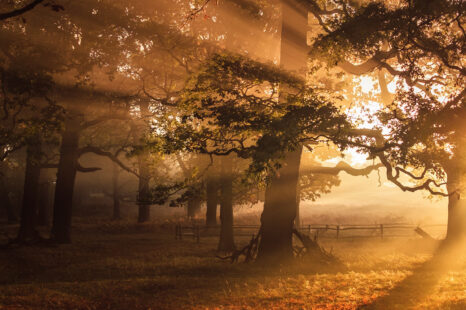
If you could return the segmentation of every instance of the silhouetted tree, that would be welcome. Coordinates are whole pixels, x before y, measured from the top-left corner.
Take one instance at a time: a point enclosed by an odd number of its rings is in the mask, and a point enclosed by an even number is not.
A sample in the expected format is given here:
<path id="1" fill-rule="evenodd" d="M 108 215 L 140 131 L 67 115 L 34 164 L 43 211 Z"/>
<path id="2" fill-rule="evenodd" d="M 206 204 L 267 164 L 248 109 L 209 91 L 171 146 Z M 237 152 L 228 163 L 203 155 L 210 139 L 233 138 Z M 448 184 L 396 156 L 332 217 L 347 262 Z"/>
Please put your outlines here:
<path id="1" fill-rule="evenodd" d="M 372 2 L 359 6 L 349 2 L 335 7 L 334 18 L 324 25 L 325 33 L 318 38 L 311 52 L 331 65 L 337 65 L 350 74 L 368 74 L 379 71 L 378 77 L 385 105 L 377 116 L 381 124 L 371 130 L 355 130 L 353 143 L 360 146 L 381 161 L 387 169 L 387 178 L 404 191 L 427 190 L 429 194 L 448 197 L 448 223 L 447 240 L 456 240 L 466 235 L 466 210 L 463 197 L 465 168 L 464 152 L 465 78 L 466 70 L 464 63 L 465 22 L 463 13 L 466 8 L 464 1 L 433 1 Z M 388 92 L 385 72 L 393 76 L 397 82 L 396 97 Z M 314 10 L 315 15 L 326 14 L 323 10 Z M 357 60 L 359 64 L 355 65 L 349 60 Z"/>

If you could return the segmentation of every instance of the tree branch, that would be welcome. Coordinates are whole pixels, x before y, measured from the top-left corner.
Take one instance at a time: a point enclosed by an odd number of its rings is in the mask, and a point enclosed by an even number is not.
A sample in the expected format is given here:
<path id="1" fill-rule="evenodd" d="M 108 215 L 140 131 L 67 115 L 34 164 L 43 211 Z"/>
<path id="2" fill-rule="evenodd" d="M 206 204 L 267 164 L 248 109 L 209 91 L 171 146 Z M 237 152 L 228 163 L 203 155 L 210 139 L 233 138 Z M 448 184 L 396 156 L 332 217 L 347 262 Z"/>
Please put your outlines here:
<path id="1" fill-rule="evenodd" d="M 384 65 L 380 62 L 387 60 L 396 56 L 396 50 L 391 50 L 389 51 L 381 51 L 377 52 L 374 56 L 359 65 L 355 65 L 345 60 L 338 62 L 338 66 L 342 69 L 348 73 L 355 75 L 361 75 L 366 74 L 371 72 L 375 69 Z"/>
<path id="2" fill-rule="evenodd" d="M 386 178 L 404 191 L 414 192 L 420 190 L 427 190 L 433 195 L 437 195 L 447 197 L 454 193 L 447 194 L 437 190 L 432 189 L 431 184 L 437 187 L 440 187 L 445 184 L 438 184 L 432 179 L 425 180 L 422 184 L 415 186 L 406 186 L 399 181 L 400 173 L 401 172 L 415 180 L 423 180 L 428 170 L 427 167 L 419 177 L 410 172 L 400 167 L 393 167 L 392 165 L 386 157 L 383 150 L 388 144 L 380 131 L 369 129 L 354 129 L 350 131 L 351 135 L 355 136 L 359 135 L 374 138 L 376 141 L 376 147 L 378 151 L 372 146 L 365 146 L 359 143 L 354 145 L 368 149 L 371 153 L 378 157 L 383 165 L 386 169 Z M 349 142 L 350 145 L 354 143 Z"/>
<path id="3" fill-rule="evenodd" d="M 345 172 L 353 176 L 364 176 L 369 174 L 373 171 L 379 168 L 385 166 L 381 163 L 377 164 L 368 166 L 364 168 L 355 168 L 348 164 L 347 162 L 341 161 L 335 167 L 313 166 L 303 170 L 304 173 L 312 173 L 327 174 L 336 175 L 341 172 Z"/>
<path id="4" fill-rule="evenodd" d="M 80 126 L 83 129 L 97 125 L 100 123 L 111 120 L 127 120 L 129 119 L 128 115 L 104 115 L 106 116 L 99 117 L 93 120 L 87 121 L 82 123 Z"/>
<path id="5" fill-rule="evenodd" d="M 80 149 L 79 150 L 79 154 L 82 155 L 86 153 L 93 153 L 97 155 L 104 156 L 108 158 L 117 164 L 124 170 L 134 175 L 139 178 L 141 176 L 121 162 L 115 155 L 110 152 L 106 151 L 103 150 L 97 147 L 89 146 L 87 146 Z"/>
<path id="6" fill-rule="evenodd" d="M 93 172 L 102 170 L 102 168 L 96 167 L 85 167 L 81 166 L 81 165 L 78 161 L 77 164 L 77 171 L 85 173 Z"/>
<path id="7" fill-rule="evenodd" d="M 10 12 L 0 14 L 0 20 L 4 20 L 21 15 L 33 9 L 38 5 L 44 1 L 45 0 L 35 0 L 30 3 L 19 9 L 14 10 Z"/>

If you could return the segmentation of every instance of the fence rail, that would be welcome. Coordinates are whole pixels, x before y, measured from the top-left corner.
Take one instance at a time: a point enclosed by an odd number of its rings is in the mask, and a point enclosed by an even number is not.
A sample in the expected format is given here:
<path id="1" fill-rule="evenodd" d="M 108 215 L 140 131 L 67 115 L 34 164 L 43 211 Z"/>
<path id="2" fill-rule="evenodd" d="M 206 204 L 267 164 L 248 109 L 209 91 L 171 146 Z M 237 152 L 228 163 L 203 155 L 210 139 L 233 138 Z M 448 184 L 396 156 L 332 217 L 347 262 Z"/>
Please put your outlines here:
<path id="1" fill-rule="evenodd" d="M 324 238 L 335 239 L 378 238 L 382 239 L 387 238 L 397 238 L 415 236 L 414 230 L 419 227 L 425 229 L 438 227 L 446 228 L 446 224 L 438 224 L 418 225 L 399 223 L 393 223 L 391 224 L 377 224 L 369 225 L 365 224 L 361 225 L 353 224 L 313 224 L 301 225 L 298 229 L 301 233 L 305 233 L 310 236 L 316 239 Z M 209 227 L 199 224 L 186 224 L 178 223 L 175 229 L 175 240 L 181 240 L 185 237 L 191 237 L 198 242 L 205 232 L 213 233 L 220 229 L 220 226 Z M 251 236 L 257 233 L 261 225 L 233 225 L 234 236 Z M 409 230 L 413 231 L 411 235 L 404 233 Z"/>

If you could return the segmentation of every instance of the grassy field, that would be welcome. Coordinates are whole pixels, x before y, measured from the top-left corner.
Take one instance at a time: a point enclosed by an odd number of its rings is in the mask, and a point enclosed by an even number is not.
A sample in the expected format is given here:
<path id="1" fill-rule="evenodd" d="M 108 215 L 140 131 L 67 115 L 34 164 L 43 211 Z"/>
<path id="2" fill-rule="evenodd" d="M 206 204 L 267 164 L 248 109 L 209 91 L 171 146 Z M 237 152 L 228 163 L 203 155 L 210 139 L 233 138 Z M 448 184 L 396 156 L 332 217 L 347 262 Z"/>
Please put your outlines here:
<path id="1" fill-rule="evenodd" d="M 292 267 L 286 266 L 274 269 L 260 267 L 253 264 L 230 264 L 215 258 L 216 237 L 201 238 L 200 245 L 189 239 L 174 241 L 173 226 L 156 224 L 138 225 L 128 222 L 110 223 L 102 222 L 89 224 L 81 223 L 75 228 L 73 244 L 56 247 L 48 246 L 32 246 L 2 250 L 0 254 L 0 309 L 351 309 L 364 308 L 387 309 L 466 309 L 466 275 L 464 267 L 459 265 L 449 269 L 431 264 L 432 248 L 419 240 L 397 240 L 347 241 L 326 240 L 324 246 L 340 258 L 344 264 L 338 267 L 323 267 L 311 262 L 301 262 Z M 247 241 L 239 240 L 238 245 Z"/>

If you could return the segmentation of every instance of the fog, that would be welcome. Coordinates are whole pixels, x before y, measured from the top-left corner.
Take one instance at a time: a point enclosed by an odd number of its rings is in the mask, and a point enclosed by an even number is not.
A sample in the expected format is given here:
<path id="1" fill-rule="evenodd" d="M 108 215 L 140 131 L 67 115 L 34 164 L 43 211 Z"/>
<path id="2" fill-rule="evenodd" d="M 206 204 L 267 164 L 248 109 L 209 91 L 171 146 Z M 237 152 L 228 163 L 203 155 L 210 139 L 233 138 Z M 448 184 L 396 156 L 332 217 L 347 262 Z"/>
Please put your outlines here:
<path id="1" fill-rule="evenodd" d="M 463 256 L 466 240 L 466 90 L 464 1 L 354 0 L 98 0 L 9 0 L 0 2 L 0 250 L 0 309 L 349 309 L 466 308 L 466 286 Z"/>

